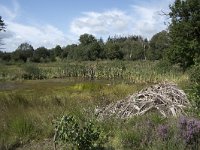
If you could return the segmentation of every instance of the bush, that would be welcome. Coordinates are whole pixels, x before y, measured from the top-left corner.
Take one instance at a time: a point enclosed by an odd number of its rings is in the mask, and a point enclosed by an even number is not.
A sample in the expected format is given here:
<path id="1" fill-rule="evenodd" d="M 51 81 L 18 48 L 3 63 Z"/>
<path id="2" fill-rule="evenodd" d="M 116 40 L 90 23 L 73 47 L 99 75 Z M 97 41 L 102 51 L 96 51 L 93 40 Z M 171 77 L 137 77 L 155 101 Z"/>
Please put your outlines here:
<path id="1" fill-rule="evenodd" d="M 199 113 L 200 105 L 200 63 L 196 63 L 189 71 L 190 72 L 189 75 L 191 83 L 192 83 L 191 88 L 191 93 L 190 91 L 189 96 L 197 110 L 198 114 Z"/>
<path id="2" fill-rule="evenodd" d="M 42 79 L 46 78 L 42 73 L 40 69 L 37 67 L 33 65 L 26 65 L 24 68 L 24 74 L 22 76 L 23 79 Z"/>
<path id="3" fill-rule="evenodd" d="M 104 138 L 105 139 L 102 135 L 100 128 L 94 126 L 96 125 L 90 121 L 86 122 L 83 126 L 72 116 L 63 116 L 62 118 L 57 120 L 55 123 L 55 134 L 54 136 L 55 148 L 57 143 L 68 144 L 67 147 L 75 148 L 80 150 L 84 150 L 97 149 L 101 147 L 104 142 Z"/>
<path id="4" fill-rule="evenodd" d="M 162 60 L 158 61 L 158 63 L 156 64 L 156 68 L 159 73 L 165 73 L 172 69 L 172 65 L 166 60 Z"/>
<path id="5" fill-rule="evenodd" d="M 192 82 L 197 84 L 200 85 L 200 63 L 196 63 L 192 68 L 190 71 L 190 79 Z"/>

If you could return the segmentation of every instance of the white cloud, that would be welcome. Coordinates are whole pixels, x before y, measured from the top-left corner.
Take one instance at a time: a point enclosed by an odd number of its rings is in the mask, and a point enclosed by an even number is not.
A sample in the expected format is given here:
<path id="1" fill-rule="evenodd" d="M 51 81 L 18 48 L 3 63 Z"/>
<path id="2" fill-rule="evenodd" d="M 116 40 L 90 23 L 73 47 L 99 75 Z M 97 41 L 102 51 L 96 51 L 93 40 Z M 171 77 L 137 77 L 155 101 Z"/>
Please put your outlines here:
<path id="1" fill-rule="evenodd" d="M 59 45 L 63 46 L 68 44 L 69 42 L 68 38 L 64 35 L 64 33 L 55 27 L 51 25 L 44 25 L 39 27 L 37 26 L 25 25 L 13 22 L 7 22 L 8 25 L 7 30 L 8 31 L 3 34 L 10 33 L 12 33 L 12 36 L 8 36 L 8 38 L 5 38 L 4 36 L 4 43 L 7 45 L 3 46 L 8 50 L 15 50 L 21 43 L 26 42 L 30 43 L 34 48 L 40 47 L 41 46 L 45 46 L 46 48 L 50 48 L 54 47 L 59 44 Z"/>
<path id="2" fill-rule="evenodd" d="M 115 9 L 115 10 L 106 11 L 101 13 L 95 12 L 86 12 L 82 14 L 84 15 L 80 17 L 73 20 L 70 27 L 71 32 L 77 35 L 82 35 L 80 34 L 88 33 L 96 35 L 108 35 L 114 32 L 119 31 L 119 33 L 125 32 L 126 30 L 126 28 L 131 20 L 130 16 L 129 16 L 124 12 L 120 10 Z"/>
<path id="3" fill-rule="evenodd" d="M 57 28 L 53 26 L 48 24 L 42 25 L 31 25 L 33 24 L 28 25 L 16 22 L 16 18 L 18 17 L 20 9 L 20 5 L 16 2 L 18 1 L 13 1 L 13 8 L 11 9 L 2 5 L 0 5 L 0 14 L 2 14 L 4 20 L 7 26 L 6 28 L 6 32 L 0 32 L 0 38 L 4 40 L 1 41 L 5 44 L 3 47 L 6 51 L 14 51 L 21 43 L 26 42 L 30 43 L 34 48 L 41 47 L 39 46 L 44 46 L 47 48 L 51 48 L 56 46 L 57 45 L 65 46 L 66 45 L 72 43 L 72 42 L 69 38 L 64 35 L 64 33 Z"/>
<path id="4" fill-rule="evenodd" d="M 162 30 L 167 28 L 165 24 L 164 26 L 165 17 L 158 14 L 163 10 L 165 11 L 168 10 L 168 5 L 174 1 L 175 0 L 160 0 L 159 2 L 155 0 L 145 2 L 136 4 L 131 6 L 131 9 L 124 11 L 116 9 L 102 12 L 88 12 L 84 13 L 79 17 L 74 19 L 71 24 L 70 29 L 70 30 L 73 34 L 78 35 L 85 33 L 88 33 L 93 34 L 100 37 L 107 37 L 110 35 L 141 35 L 145 37 L 150 38 L 156 33 Z"/>
<path id="5" fill-rule="evenodd" d="M 164 24 L 164 17 L 160 15 L 158 9 L 154 8 L 149 8 L 141 6 L 134 6 L 136 5 L 132 6 L 133 10 L 132 11 L 132 20 L 131 25 L 133 28 L 129 30 L 132 32 L 132 33 L 142 35 L 149 38 L 156 33 L 166 28 L 166 26 Z"/>

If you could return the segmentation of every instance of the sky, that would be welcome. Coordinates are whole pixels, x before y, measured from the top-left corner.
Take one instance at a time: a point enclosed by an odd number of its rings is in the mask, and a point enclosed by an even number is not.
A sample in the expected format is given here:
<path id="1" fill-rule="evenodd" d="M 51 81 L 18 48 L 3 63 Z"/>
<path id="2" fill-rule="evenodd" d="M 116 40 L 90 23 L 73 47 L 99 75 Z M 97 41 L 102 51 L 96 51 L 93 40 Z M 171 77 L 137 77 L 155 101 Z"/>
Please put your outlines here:
<path id="1" fill-rule="evenodd" d="M 47 48 L 52 48 L 57 45 L 64 46 L 74 43 L 78 43 L 79 36 L 85 33 L 91 34 L 98 38 L 103 38 L 104 42 L 109 36 L 122 35 L 120 36 L 139 35 L 149 39 L 155 34 L 167 28 L 164 22 L 169 22 L 165 15 L 161 15 L 161 11 L 169 12 L 169 4 L 173 4 L 174 0 L 102 0 L 0 0 L 0 15 L 6 24 L 6 32 L 0 32 L 0 38 L 2 38 L 5 45 L 3 45 L 4 51 L 14 51 L 22 43 L 27 42 L 32 45 L 35 49 L 44 45 Z"/>

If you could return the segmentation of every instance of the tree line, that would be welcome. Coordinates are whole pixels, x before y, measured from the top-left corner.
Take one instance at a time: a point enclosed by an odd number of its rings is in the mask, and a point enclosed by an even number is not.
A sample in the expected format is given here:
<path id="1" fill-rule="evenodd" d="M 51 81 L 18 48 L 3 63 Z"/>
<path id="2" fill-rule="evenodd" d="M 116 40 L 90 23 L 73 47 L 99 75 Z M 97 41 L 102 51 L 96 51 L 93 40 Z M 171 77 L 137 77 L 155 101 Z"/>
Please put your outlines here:
<path id="1" fill-rule="evenodd" d="M 111 60 L 117 59 L 124 60 L 155 60 L 162 59 L 164 51 L 168 48 L 168 40 L 169 42 L 168 34 L 165 30 L 154 35 L 150 41 L 149 41 L 141 36 L 131 36 L 125 37 L 119 36 L 109 37 L 105 43 L 102 39 L 98 39 L 94 36 L 90 34 L 84 34 L 79 37 L 79 44 L 73 44 L 62 47 L 58 45 L 54 48 L 48 49 L 44 47 L 40 47 L 35 49 L 28 43 L 24 43 L 20 44 L 16 50 L 12 52 L 4 52 L 0 51 L 0 59 L 3 61 L 9 61 L 32 62 L 47 62 L 60 60 L 67 59 L 65 60 L 86 61 L 91 61 L 108 59 Z"/>

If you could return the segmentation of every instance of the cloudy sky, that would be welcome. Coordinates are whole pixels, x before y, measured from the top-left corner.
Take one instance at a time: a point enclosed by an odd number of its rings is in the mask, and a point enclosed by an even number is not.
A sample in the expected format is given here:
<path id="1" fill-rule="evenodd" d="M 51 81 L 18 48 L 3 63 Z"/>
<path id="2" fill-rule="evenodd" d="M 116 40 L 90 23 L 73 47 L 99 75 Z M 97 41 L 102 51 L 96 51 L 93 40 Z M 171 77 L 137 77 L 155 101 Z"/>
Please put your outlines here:
<path id="1" fill-rule="evenodd" d="M 65 46 L 73 43 L 77 43 L 80 35 L 86 33 L 93 34 L 98 38 L 102 37 L 105 41 L 108 36 L 121 35 L 141 35 L 149 39 L 156 33 L 168 27 L 163 22 L 167 22 L 166 18 L 160 15 L 161 11 L 169 12 L 168 6 L 175 1 L 173 0 L 102 0 L 0 0 L 0 13 L 7 26 L 7 32 L 0 32 L 0 38 L 3 38 L 5 51 L 14 51 L 21 43 L 26 42 L 30 43 L 35 48 L 42 46 L 49 48 L 55 47 L 57 45 Z"/>

